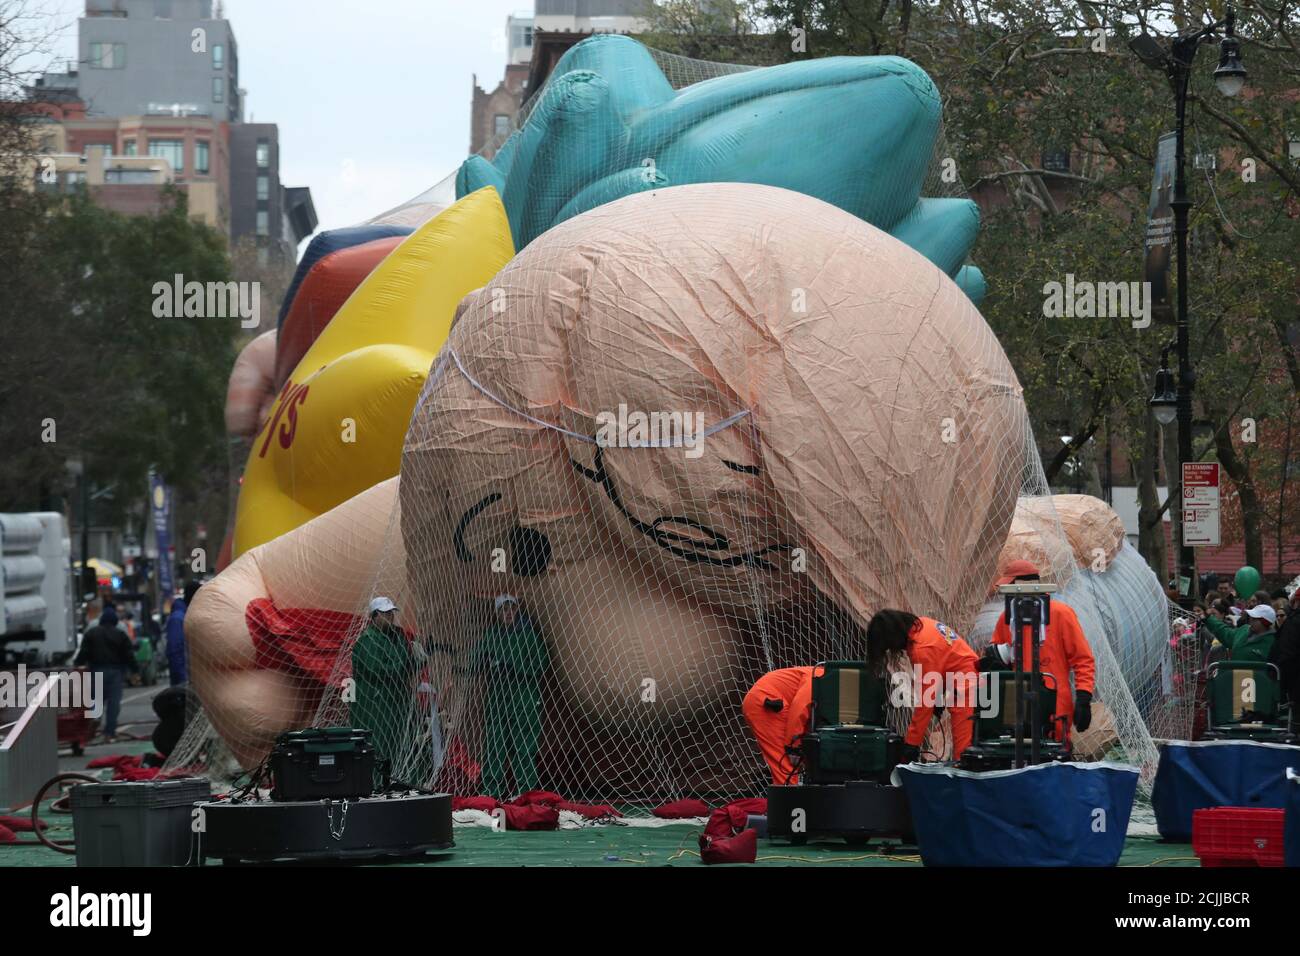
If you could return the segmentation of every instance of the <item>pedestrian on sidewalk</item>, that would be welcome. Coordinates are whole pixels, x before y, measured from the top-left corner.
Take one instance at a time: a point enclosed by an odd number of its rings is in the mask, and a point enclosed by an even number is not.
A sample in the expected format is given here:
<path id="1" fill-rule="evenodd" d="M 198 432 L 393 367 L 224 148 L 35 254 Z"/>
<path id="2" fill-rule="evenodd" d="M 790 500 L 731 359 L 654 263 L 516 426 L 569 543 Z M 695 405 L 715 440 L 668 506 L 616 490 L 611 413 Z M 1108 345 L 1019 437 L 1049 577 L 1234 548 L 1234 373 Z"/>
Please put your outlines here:
<path id="1" fill-rule="evenodd" d="M 98 624 L 86 632 L 74 661 L 75 666 L 85 666 L 100 677 L 104 710 L 103 734 L 107 741 L 115 741 L 117 734 L 117 722 L 122 701 L 123 689 L 127 674 L 136 671 L 137 667 L 129 636 L 119 628 L 117 614 L 111 606 L 101 613 Z"/>

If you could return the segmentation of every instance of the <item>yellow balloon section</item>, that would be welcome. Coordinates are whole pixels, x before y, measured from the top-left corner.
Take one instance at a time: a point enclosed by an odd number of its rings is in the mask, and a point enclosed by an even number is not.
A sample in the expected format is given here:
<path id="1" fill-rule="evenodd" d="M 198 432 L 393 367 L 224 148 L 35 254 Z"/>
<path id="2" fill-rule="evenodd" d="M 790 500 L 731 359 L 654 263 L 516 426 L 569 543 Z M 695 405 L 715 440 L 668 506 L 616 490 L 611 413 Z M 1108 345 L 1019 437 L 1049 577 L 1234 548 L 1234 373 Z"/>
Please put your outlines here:
<path id="1" fill-rule="evenodd" d="M 397 473 L 407 424 L 434 358 L 448 336 L 457 305 L 465 295 L 487 283 L 515 254 L 506 214 L 496 190 L 486 187 L 464 197 L 413 233 L 366 278 L 315 341 L 282 389 L 266 423 L 253 444 L 238 501 L 233 548 L 234 557 L 295 528 Z"/>

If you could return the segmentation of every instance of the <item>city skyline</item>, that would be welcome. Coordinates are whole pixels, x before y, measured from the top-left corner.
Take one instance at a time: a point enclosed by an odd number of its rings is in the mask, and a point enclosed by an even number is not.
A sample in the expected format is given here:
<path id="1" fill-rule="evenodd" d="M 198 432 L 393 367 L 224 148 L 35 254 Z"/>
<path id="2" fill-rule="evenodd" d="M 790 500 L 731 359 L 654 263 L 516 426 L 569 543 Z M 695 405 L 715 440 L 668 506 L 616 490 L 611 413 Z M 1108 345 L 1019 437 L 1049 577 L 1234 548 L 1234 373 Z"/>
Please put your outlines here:
<path id="1" fill-rule="evenodd" d="M 492 0 L 472 5 L 440 0 L 392 0 L 381 19 L 357 15 L 357 4 L 348 0 L 320 0 L 311 4 L 312 16 L 301 16 L 307 0 L 283 0 L 273 5 L 240 0 L 224 0 L 224 10 L 239 48 L 240 84 L 246 91 L 244 122 L 276 122 L 280 129 L 282 179 L 311 187 L 322 230 L 356 225 L 410 199 L 452 175 L 464 157 L 474 75 L 482 86 L 496 87 L 507 63 L 506 17 L 530 6 L 517 0 Z M 84 15 L 85 0 L 48 0 L 42 7 L 59 31 L 47 61 L 30 64 L 58 70 L 77 58 L 77 20 Z M 372 85 L 337 82 L 342 77 L 372 77 Z M 307 90 L 318 99 L 319 107 L 304 106 L 301 95 Z M 338 48 L 341 58 L 319 52 Z M 450 34 L 460 34 L 456 43 L 445 42 Z"/>

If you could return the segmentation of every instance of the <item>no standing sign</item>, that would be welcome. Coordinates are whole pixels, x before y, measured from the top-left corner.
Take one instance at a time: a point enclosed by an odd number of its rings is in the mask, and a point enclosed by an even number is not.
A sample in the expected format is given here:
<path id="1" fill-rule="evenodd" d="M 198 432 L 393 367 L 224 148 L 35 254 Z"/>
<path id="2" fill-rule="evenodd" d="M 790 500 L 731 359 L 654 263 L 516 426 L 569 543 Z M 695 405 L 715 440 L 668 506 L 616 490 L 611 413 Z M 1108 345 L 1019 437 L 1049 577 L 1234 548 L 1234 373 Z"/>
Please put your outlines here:
<path id="1" fill-rule="evenodd" d="M 1207 546 L 1216 547 L 1220 545 L 1220 465 L 1216 463 L 1198 463 L 1183 463 L 1182 481 L 1183 495 L 1183 541 L 1188 546 Z"/>

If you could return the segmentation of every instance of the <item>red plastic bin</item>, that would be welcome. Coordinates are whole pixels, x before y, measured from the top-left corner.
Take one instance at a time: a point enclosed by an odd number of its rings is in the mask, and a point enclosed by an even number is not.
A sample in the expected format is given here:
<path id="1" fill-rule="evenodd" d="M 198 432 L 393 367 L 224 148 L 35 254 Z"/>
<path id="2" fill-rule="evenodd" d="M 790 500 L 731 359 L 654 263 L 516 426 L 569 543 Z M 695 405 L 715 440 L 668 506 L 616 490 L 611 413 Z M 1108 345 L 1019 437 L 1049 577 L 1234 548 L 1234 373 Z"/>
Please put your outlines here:
<path id="1" fill-rule="evenodd" d="M 1284 866 L 1284 827 L 1285 813 L 1284 809 L 1218 807 L 1194 810 L 1192 847 L 1204 867 L 1246 866 L 1279 867 Z"/>

